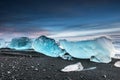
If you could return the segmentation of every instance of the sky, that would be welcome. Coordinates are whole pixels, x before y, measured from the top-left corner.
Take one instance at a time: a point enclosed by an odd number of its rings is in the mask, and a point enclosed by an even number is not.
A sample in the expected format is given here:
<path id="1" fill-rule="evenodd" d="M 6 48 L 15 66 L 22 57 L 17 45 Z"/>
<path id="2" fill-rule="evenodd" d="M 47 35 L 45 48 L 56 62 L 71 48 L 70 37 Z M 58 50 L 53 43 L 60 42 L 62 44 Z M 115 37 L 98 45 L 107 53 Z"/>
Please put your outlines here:
<path id="1" fill-rule="evenodd" d="M 10 39 L 15 37 L 19 37 L 26 36 L 31 38 L 35 38 L 41 36 L 41 35 L 45 35 L 52 38 L 77 38 L 82 36 L 101 35 L 119 35 L 120 33 L 120 0 L 0 0 L 0 38 Z"/>

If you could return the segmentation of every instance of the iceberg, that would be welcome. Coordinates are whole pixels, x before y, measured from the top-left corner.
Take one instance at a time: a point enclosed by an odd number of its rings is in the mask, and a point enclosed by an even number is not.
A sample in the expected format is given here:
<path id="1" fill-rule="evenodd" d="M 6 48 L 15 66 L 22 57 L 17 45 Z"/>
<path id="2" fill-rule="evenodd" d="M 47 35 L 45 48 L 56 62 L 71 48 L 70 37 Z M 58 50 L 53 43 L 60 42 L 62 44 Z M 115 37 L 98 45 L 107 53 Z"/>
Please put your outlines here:
<path id="1" fill-rule="evenodd" d="M 111 40 L 110 38 L 103 36 L 101 37 L 96 38 L 92 39 L 79 41 L 73 42 L 75 41 L 60 40 L 59 42 L 61 47 L 66 50 L 66 52 L 70 54 L 72 57 L 82 59 L 90 59 L 90 61 L 101 63 L 107 63 L 111 62 L 111 57 L 115 54 L 115 50 Z"/>
<path id="2" fill-rule="evenodd" d="M 5 46 L 5 40 L 4 39 L 0 39 L 0 48 L 4 48 Z"/>
<path id="3" fill-rule="evenodd" d="M 8 48 L 19 50 L 22 50 L 31 49 L 32 43 L 31 39 L 30 39 L 27 37 L 19 37 L 17 38 L 13 38 L 8 46 Z"/>
<path id="4" fill-rule="evenodd" d="M 37 38 L 33 41 L 32 48 L 36 51 L 45 55 L 52 57 L 63 57 L 64 54 L 66 53 L 65 50 L 62 50 L 55 41 L 54 39 L 49 38 L 45 36 L 41 36 Z M 64 59 L 65 59 L 66 58 L 64 58 Z"/>

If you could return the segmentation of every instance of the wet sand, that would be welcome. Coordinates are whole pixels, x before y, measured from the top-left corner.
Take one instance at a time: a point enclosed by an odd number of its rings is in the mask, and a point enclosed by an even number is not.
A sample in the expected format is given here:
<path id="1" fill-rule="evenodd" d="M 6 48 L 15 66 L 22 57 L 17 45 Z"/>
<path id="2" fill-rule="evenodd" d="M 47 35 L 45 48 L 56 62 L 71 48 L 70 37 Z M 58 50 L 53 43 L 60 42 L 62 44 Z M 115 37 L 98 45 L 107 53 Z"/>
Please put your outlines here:
<path id="1" fill-rule="evenodd" d="M 103 64 L 91 62 L 88 60 L 75 59 L 71 61 L 60 59 L 62 58 L 52 58 L 38 53 L 31 50 L 29 51 L 19 51 L 7 49 L 1 49 L 0 52 L 0 80 L 120 80 L 120 75 L 119 77 L 120 72 L 120 68 L 118 68 L 114 67 L 114 63 L 119 60 L 112 60 L 112 62 L 108 64 Z M 73 72 L 65 73 L 60 71 L 61 69 L 70 64 L 73 64 L 78 62 L 81 62 L 82 64 L 85 68 L 92 67 L 98 67 L 94 70 L 84 71 L 77 72 Z"/>

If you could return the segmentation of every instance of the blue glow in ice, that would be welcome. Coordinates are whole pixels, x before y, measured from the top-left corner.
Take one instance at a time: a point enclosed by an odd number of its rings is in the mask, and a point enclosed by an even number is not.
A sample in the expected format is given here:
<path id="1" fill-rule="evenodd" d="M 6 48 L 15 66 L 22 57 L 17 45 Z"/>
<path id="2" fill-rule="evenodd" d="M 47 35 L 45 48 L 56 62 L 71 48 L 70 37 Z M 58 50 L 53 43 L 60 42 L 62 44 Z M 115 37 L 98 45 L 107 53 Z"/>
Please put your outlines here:
<path id="1" fill-rule="evenodd" d="M 12 40 L 8 46 L 9 48 L 18 50 L 22 50 L 31 49 L 32 42 L 29 38 L 25 37 L 20 37 L 18 38 L 13 38 Z"/>
<path id="2" fill-rule="evenodd" d="M 54 39 L 49 38 L 45 36 L 41 36 L 36 39 L 34 41 L 32 46 L 34 50 L 48 56 L 53 57 L 59 57 L 60 55 L 64 55 L 65 53 L 65 51 L 60 48 L 59 47 L 57 43 L 56 43 Z"/>
<path id="3" fill-rule="evenodd" d="M 0 39 L 0 48 L 4 48 L 5 44 L 5 40 L 4 39 Z"/>
<path id="4" fill-rule="evenodd" d="M 112 42 L 109 38 L 105 37 L 98 37 L 100 38 L 90 39 L 92 40 L 77 41 L 76 42 L 64 40 L 60 40 L 60 46 L 64 47 L 62 48 L 64 49 L 73 57 L 83 59 L 89 59 L 94 62 L 103 63 L 109 63 L 111 60 L 111 56 L 114 52 L 114 48 L 112 44 Z"/>

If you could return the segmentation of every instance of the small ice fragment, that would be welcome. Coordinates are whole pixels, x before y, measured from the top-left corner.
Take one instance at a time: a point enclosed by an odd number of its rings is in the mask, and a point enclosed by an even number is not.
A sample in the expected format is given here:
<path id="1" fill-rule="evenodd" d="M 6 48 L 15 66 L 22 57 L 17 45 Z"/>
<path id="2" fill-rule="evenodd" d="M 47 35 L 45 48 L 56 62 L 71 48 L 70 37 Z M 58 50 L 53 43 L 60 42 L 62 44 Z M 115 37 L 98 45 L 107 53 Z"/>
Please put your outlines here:
<path id="1" fill-rule="evenodd" d="M 13 70 L 15 67 L 16 66 L 12 66 Z"/>
<path id="2" fill-rule="evenodd" d="M 62 72 L 66 72 L 77 71 L 83 71 L 96 69 L 96 67 L 91 67 L 84 69 L 84 68 L 80 62 L 77 62 L 79 63 L 69 65 L 62 69 L 61 70 Z"/>
<path id="3" fill-rule="evenodd" d="M 79 61 L 78 63 L 66 66 L 66 67 L 61 70 L 63 72 L 64 72 L 77 71 L 82 71 L 83 69 L 83 67 L 81 63 Z"/>
<path id="4" fill-rule="evenodd" d="M 63 55 L 59 57 L 63 58 L 61 59 L 68 60 L 73 60 L 72 56 L 70 55 Z"/>
<path id="5" fill-rule="evenodd" d="M 34 66 L 31 66 L 31 68 L 34 68 Z"/>
<path id="6" fill-rule="evenodd" d="M 9 74 L 12 72 L 8 71 L 6 72 Z"/>
<path id="7" fill-rule="evenodd" d="M 38 68 L 35 68 L 36 71 L 38 71 Z"/>
<path id="8" fill-rule="evenodd" d="M 116 61 L 118 62 L 115 62 L 114 66 L 116 67 L 120 67 L 120 61 Z"/>
<path id="9" fill-rule="evenodd" d="M 105 78 L 108 76 L 104 75 L 102 76 Z"/>

